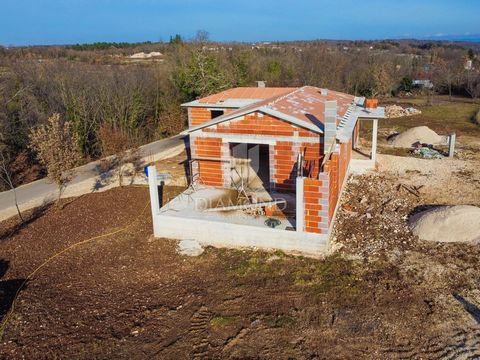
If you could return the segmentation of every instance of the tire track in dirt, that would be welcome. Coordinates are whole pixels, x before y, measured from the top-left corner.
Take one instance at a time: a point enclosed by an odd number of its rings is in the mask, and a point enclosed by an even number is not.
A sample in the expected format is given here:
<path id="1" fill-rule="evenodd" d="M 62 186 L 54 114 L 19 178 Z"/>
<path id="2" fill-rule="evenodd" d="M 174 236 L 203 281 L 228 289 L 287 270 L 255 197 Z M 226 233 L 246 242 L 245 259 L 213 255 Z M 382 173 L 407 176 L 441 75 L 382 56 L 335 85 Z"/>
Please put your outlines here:
<path id="1" fill-rule="evenodd" d="M 429 338 L 420 346 L 416 346 L 409 344 L 401 344 L 397 346 L 383 350 L 384 355 L 389 358 L 411 360 L 420 358 L 425 359 L 436 359 L 467 360 L 480 359 L 480 327 L 471 327 L 473 328 L 460 329 L 450 333 Z"/>
<path id="2" fill-rule="evenodd" d="M 192 317 L 190 322 L 190 326 L 189 335 L 192 339 L 193 355 L 193 359 L 209 359 L 209 342 L 208 337 L 210 321 L 212 315 L 206 307 L 202 306 Z"/>

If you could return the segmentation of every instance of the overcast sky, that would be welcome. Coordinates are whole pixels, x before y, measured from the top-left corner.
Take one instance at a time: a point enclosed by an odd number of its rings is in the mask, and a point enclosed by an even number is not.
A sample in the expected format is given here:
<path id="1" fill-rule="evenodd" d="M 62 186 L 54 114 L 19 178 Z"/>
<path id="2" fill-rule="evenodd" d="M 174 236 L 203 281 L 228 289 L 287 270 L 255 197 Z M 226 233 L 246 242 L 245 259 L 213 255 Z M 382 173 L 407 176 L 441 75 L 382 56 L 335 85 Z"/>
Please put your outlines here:
<path id="1" fill-rule="evenodd" d="M 239 1 L 221 0 L 0 0 L 0 45 L 11 45 L 86 43 L 100 41 L 151 41 L 168 40 L 170 35 L 178 33 L 187 38 L 192 37 L 198 28 L 207 30 L 213 40 L 226 41 L 293 40 L 326 39 L 372 39 L 410 37 L 422 38 L 437 35 L 480 34 L 480 0 L 321 0 L 243 0 Z"/>

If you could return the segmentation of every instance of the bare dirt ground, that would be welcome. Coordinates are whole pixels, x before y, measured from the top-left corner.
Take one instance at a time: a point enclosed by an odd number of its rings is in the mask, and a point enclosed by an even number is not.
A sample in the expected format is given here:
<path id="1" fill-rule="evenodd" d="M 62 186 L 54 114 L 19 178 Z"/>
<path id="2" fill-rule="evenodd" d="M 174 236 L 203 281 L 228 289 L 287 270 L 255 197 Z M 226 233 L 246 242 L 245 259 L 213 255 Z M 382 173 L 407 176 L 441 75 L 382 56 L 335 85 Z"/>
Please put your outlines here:
<path id="1" fill-rule="evenodd" d="M 47 257 L 75 242 L 125 225 L 141 214 L 139 220 L 126 232 L 82 246 L 55 260 L 33 278 L 21 293 L 12 319 L 0 344 L 1 358 L 138 359 L 148 358 L 171 359 L 195 358 L 334 359 L 399 359 L 478 358 L 480 354 L 480 283 L 480 248 L 468 245 L 423 243 L 412 237 L 402 220 L 424 201 L 402 189 L 398 190 L 399 176 L 385 173 L 374 176 L 362 176 L 350 180 L 336 229 L 336 242 L 343 245 L 337 254 L 320 260 L 247 250 L 237 251 L 208 248 L 199 258 L 182 257 L 176 253 L 175 241 L 151 238 L 151 223 L 149 209 L 142 214 L 149 195 L 146 188 L 120 188 L 80 197 L 60 210 L 49 208 L 38 218 L 14 234 L 6 233 L 0 245 L 3 266 L 2 291 L 2 314 L 9 308 L 12 294 L 19 282 Z M 11 229 L 16 219 L 1 224 L 4 229 Z M 170 195 L 179 192 L 179 188 L 169 188 Z"/>

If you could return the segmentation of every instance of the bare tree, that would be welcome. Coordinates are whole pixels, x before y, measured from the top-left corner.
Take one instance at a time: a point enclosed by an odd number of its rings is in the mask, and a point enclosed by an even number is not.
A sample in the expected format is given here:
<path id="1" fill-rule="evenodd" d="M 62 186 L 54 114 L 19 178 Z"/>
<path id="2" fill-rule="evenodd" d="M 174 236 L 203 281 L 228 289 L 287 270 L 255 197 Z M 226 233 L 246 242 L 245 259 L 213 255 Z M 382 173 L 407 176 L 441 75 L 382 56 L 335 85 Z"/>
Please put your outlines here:
<path id="1" fill-rule="evenodd" d="M 209 41 L 210 37 L 210 35 L 208 31 L 204 30 L 197 30 L 197 31 L 193 41 L 201 43 L 206 43 Z"/>
<path id="2" fill-rule="evenodd" d="M 50 180 L 57 184 L 59 189 L 58 199 L 59 201 L 63 190 L 72 179 L 74 175 L 72 168 L 76 166 L 80 161 L 80 156 L 77 150 L 75 138 L 70 128 L 70 123 L 67 121 L 61 121 L 60 116 L 57 112 L 49 118 L 47 123 L 31 130 L 30 137 L 31 148 L 35 151 L 40 162 L 47 170 L 47 175 Z"/>
<path id="3" fill-rule="evenodd" d="M 0 146 L 0 180 L 6 184 L 13 191 L 14 197 L 14 201 L 18 215 L 21 221 L 24 222 L 24 219 L 19 208 L 16 190 L 12 180 L 12 176 L 8 165 L 9 161 L 4 146 Z"/>

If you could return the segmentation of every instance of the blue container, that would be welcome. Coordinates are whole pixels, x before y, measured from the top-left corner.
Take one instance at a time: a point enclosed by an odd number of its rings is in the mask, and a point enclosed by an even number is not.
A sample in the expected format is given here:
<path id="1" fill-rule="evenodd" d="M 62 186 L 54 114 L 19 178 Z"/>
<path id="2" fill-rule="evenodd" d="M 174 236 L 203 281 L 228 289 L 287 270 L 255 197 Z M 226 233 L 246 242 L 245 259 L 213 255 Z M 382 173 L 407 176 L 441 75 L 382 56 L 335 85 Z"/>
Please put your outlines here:
<path id="1" fill-rule="evenodd" d="M 149 174 L 148 176 L 148 167 L 151 165 L 148 165 L 144 167 L 144 172 L 147 178 L 148 178 Z"/>

